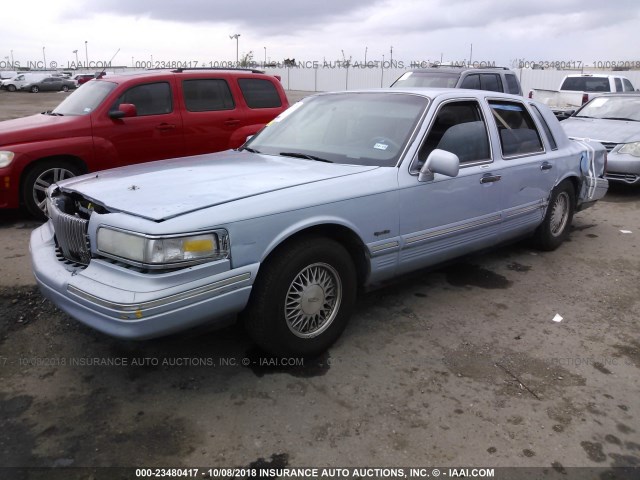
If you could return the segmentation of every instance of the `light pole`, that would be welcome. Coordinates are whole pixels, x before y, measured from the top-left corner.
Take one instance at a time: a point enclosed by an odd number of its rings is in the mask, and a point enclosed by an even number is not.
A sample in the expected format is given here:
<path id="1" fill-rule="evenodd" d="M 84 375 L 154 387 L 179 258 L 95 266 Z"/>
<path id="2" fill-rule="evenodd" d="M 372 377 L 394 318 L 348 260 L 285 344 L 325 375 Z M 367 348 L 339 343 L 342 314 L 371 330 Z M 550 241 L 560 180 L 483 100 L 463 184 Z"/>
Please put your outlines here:
<path id="1" fill-rule="evenodd" d="M 364 63 L 366 67 L 367 61 L 367 53 L 368 47 L 365 47 L 364 59 Z"/>
<path id="2" fill-rule="evenodd" d="M 72 52 L 73 54 L 74 52 L 76 59 L 76 70 L 77 68 L 78 63 L 79 65 L 78 55 L 78 51 L 77 49 Z"/>
<path id="3" fill-rule="evenodd" d="M 88 41 L 85 41 L 85 51 L 86 63 L 85 67 L 87 68 L 89 67 L 88 56 Z"/>
<path id="4" fill-rule="evenodd" d="M 267 48 L 266 46 L 262 48 L 264 48 L 264 66 L 266 66 L 267 60 Z"/>
<path id="5" fill-rule="evenodd" d="M 42 49 L 43 53 L 44 67 L 45 70 L 47 67 L 46 57 L 45 52 L 45 48 L 43 45 Z"/>
<path id="6" fill-rule="evenodd" d="M 391 46 L 390 49 L 390 66 L 393 67 L 393 46 Z"/>
<path id="7" fill-rule="evenodd" d="M 132 67 L 133 69 L 135 64 L 134 63 L 134 56 L 132 56 Z"/>
<path id="8" fill-rule="evenodd" d="M 238 65 L 239 59 L 239 40 L 238 40 L 241 35 L 242 34 L 235 34 L 228 37 L 231 39 L 235 39 L 236 41 L 236 66 Z"/>
<path id="9" fill-rule="evenodd" d="M 14 61 L 13 50 L 9 51 L 11 52 L 11 61 L 12 67 L 13 69 Z"/>

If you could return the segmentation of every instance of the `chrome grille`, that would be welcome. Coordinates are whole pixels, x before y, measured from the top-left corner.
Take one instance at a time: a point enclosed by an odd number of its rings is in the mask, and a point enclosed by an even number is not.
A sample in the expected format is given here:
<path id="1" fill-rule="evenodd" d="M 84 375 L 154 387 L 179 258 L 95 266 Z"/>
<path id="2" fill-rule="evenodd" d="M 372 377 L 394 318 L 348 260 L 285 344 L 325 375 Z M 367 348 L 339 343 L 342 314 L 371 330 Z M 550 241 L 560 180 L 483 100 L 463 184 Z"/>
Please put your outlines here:
<path id="1" fill-rule="evenodd" d="M 59 204 L 62 200 L 58 197 L 49 200 L 47 206 L 49 216 L 54 226 L 56 241 L 64 257 L 68 260 L 85 265 L 89 263 L 91 257 L 87 234 L 88 220 L 72 215 L 65 213 L 60 209 Z"/>

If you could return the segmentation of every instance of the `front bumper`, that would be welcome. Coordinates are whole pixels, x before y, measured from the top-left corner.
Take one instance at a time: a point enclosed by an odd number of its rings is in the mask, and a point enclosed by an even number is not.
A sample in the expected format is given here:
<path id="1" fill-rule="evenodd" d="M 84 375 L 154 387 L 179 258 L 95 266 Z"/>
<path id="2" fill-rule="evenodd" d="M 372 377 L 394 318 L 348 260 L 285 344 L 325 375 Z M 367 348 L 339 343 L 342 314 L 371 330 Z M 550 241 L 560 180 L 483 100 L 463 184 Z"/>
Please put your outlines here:
<path id="1" fill-rule="evenodd" d="M 254 264 L 235 269 L 229 269 L 228 260 L 208 263 L 168 273 L 152 274 L 141 273 L 100 259 L 93 259 L 87 267 L 78 266 L 57 259 L 52 224 L 48 222 L 32 232 L 30 248 L 34 273 L 42 294 L 71 316 L 90 327 L 112 336 L 129 339 L 144 339 L 162 336 L 204 323 L 220 323 L 227 315 L 240 312 L 247 304 L 253 282 L 257 274 L 259 264 Z"/>
<path id="2" fill-rule="evenodd" d="M 627 154 L 620 154 L 616 152 L 611 152 L 608 156 L 607 171 L 605 176 L 608 180 L 616 182 L 622 182 L 630 184 L 635 184 L 640 183 L 640 158 Z"/>

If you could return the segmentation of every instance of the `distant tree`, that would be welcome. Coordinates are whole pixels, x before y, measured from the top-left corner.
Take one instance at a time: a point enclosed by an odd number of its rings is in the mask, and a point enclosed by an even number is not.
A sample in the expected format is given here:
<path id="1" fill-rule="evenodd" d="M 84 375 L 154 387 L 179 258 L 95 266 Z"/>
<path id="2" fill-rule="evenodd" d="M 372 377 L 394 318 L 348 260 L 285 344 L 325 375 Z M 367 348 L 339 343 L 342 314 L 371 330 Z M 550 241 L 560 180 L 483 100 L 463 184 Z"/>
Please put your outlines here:
<path id="1" fill-rule="evenodd" d="M 254 65 L 253 56 L 253 51 L 250 51 L 246 53 L 243 53 L 239 61 L 239 66 L 242 67 L 251 67 Z"/>

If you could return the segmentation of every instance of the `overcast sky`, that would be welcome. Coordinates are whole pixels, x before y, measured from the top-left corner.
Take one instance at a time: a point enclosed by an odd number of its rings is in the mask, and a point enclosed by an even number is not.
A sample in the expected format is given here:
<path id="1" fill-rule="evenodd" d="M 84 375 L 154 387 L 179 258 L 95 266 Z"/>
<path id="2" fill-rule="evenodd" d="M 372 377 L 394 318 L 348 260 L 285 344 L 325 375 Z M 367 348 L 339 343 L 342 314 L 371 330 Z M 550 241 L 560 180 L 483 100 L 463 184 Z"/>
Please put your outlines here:
<path id="1" fill-rule="evenodd" d="M 321 1 L 247 0 L 208 1 L 204 0 L 31 0 L 4 2 L 0 11 L 2 30 L 0 45 L 0 68 L 10 55 L 23 66 L 29 61 L 43 61 L 43 46 L 47 63 L 54 61 L 63 66 L 76 58 L 73 50 L 78 50 L 78 60 L 85 61 L 87 52 L 90 61 L 108 61 L 119 48 L 114 64 L 131 66 L 133 60 L 188 61 L 236 60 L 236 41 L 228 36 L 239 33 L 239 55 L 253 50 L 255 60 L 263 61 L 266 52 L 267 59 L 278 62 L 284 59 L 333 61 L 342 59 L 342 52 L 355 61 L 369 60 L 389 59 L 391 46 L 394 60 L 439 60 L 442 54 L 444 61 L 468 60 L 472 43 L 474 60 L 494 61 L 509 66 L 514 59 L 553 61 L 579 61 L 640 60 L 636 37 L 640 18 L 640 1 L 636 0 L 437 0 L 325 0 Z"/>

